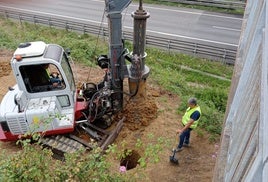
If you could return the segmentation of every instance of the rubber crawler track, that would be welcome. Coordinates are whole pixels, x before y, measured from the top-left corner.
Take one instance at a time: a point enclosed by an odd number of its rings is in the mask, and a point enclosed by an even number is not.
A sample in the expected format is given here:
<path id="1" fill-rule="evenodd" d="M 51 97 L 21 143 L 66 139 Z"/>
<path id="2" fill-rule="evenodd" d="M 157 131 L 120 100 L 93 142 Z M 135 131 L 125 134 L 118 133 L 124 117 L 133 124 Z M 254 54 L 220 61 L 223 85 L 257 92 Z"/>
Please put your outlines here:
<path id="1" fill-rule="evenodd" d="M 64 159 L 64 153 L 70 153 L 75 152 L 79 150 L 85 149 L 85 146 L 82 144 L 66 136 L 62 135 L 57 135 L 55 136 L 45 137 L 41 139 L 41 143 L 44 147 L 51 148 L 54 155 L 53 156 L 58 159 Z"/>

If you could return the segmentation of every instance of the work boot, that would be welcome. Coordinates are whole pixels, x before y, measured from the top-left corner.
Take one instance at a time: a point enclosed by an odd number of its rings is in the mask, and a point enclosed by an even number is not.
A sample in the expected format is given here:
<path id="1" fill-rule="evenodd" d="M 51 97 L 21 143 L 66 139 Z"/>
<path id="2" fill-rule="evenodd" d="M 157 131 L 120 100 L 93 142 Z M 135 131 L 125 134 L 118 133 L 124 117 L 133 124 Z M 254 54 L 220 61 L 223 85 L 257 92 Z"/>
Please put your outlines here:
<path id="1" fill-rule="evenodd" d="M 190 147 L 190 144 L 188 143 L 183 143 L 183 146 L 186 147 Z"/>
<path id="2" fill-rule="evenodd" d="M 177 148 L 176 147 L 175 152 L 179 152 L 183 150 L 183 148 Z"/>

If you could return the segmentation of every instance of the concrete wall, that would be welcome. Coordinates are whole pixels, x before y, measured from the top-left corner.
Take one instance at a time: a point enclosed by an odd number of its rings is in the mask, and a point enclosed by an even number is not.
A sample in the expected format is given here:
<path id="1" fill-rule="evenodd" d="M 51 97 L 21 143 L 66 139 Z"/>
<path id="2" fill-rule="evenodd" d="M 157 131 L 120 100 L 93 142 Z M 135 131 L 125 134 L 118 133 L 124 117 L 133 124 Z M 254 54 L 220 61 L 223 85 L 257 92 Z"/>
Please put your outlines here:
<path id="1" fill-rule="evenodd" d="M 221 145 L 214 172 L 213 181 L 217 182 L 222 181 L 228 182 L 233 181 L 255 181 L 259 182 L 264 181 L 268 181 L 268 167 L 267 163 L 268 155 L 268 27 L 265 25 L 268 25 L 267 0 L 248 0 L 246 7 L 240 41 L 237 54 L 235 67 L 233 75 L 231 88 L 230 90 L 221 141 Z"/>

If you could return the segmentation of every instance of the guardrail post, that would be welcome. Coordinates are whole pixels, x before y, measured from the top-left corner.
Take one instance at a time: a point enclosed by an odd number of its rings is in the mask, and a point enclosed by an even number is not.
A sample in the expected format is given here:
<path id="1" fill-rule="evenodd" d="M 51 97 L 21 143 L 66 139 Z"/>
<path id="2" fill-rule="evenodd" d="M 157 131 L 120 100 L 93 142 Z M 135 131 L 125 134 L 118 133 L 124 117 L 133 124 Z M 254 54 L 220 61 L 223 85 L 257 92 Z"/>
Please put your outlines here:
<path id="1" fill-rule="evenodd" d="M 19 14 L 19 20 L 21 25 L 22 25 L 21 16 Z"/>
<path id="2" fill-rule="evenodd" d="M 169 53 L 170 51 L 170 49 L 171 45 L 170 47 L 171 41 L 172 40 L 168 40 L 168 42 L 167 46 Z"/>
<path id="3" fill-rule="evenodd" d="M 104 31 L 104 27 L 100 27 L 99 34 L 100 35 L 103 37 L 105 37 Z"/>
<path id="4" fill-rule="evenodd" d="M 227 53 L 226 49 L 225 48 L 224 51 L 223 57 L 225 60 Z"/>
<path id="5" fill-rule="evenodd" d="M 227 53 L 226 49 L 224 49 L 224 53 L 222 57 L 223 57 L 223 59 L 222 63 L 224 63 L 224 65 L 227 61 L 226 62 Z"/>
<path id="6" fill-rule="evenodd" d="M 122 32 L 122 40 L 125 40 L 125 34 L 126 33 Z"/>
<path id="7" fill-rule="evenodd" d="M 102 35 L 104 42 L 106 39 L 105 40 L 106 36 L 104 27 L 101 27 L 101 31 L 100 29 L 101 33 L 100 35 Z"/>
<path id="8" fill-rule="evenodd" d="M 33 18 L 33 22 L 36 26 L 35 16 L 34 14 Z"/>
<path id="9" fill-rule="evenodd" d="M 197 54 L 197 52 L 198 46 L 196 42 L 194 45 L 193 53 L 196 54 Z"/>
<path id="10" fill-rule="evenodd" d="M 48 21 L 49 25 L 49 27 L 52 27 L 51 18 L 51 16 Z"/>
<path id="11" fill-rule="evenodd" d="M 69 27 L 68 22 L 66 22 L 65 24 L 65 28 L 68 32 Z"/>
<path id="12" fill-rule="evenodd" d="M 5 18 L 8 19 L 8 14 L 5 10 L 4 12 Z"/>
<path id="13" fill-rule="evenodd" d="M 86 31 L 84 23 L 83 26 L 83 34 L 86 34 Z"/>

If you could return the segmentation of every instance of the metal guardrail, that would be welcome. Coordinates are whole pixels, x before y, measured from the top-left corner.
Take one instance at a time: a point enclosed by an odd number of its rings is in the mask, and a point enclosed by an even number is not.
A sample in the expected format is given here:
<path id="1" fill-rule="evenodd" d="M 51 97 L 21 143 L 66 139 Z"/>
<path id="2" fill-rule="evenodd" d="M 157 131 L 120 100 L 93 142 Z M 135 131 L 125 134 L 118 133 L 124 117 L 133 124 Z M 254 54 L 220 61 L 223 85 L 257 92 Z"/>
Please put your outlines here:
<path id="1" fill-rule="evenodd" d="M 167 37 L 152 35 L 146 35 L 146 45 L 150 46 L 154 46 L 165 50 L 172 51 L 176 51 L 187 54 L 216 61 L 219 61 L 228 64 L 234 64 L 235 58 L 236 58 L 237 46 L 218 44 L 220 43 L 214 43 L 203 41 L 194 41 L 189 39 L 177 37 Z M 65 29 L 69 31 L 75 31 L 80 33 L 93 34 L 98 35 L 100 34 L 105 37 L 109 36 L 107 27 L 102 27 L 98 24 L 91 23 L 93 22 L 79 20 L 68 18 L 61 16 L 49 16 L 45 14 L 34 14 L 30 12 L 25 12 L 12 9 L 7 9 L 5 6 L 4 8 L 0 6 L 0 16 L 4 17 L 8 19 L 13 19 L 18 20 L 22 23 L 23 22 L 27 22 L 44 25 L 57 28 Z M 133 33 L 129 31 L 123 31 L 123 38 L 126 40 L 133 41 Z"/>

